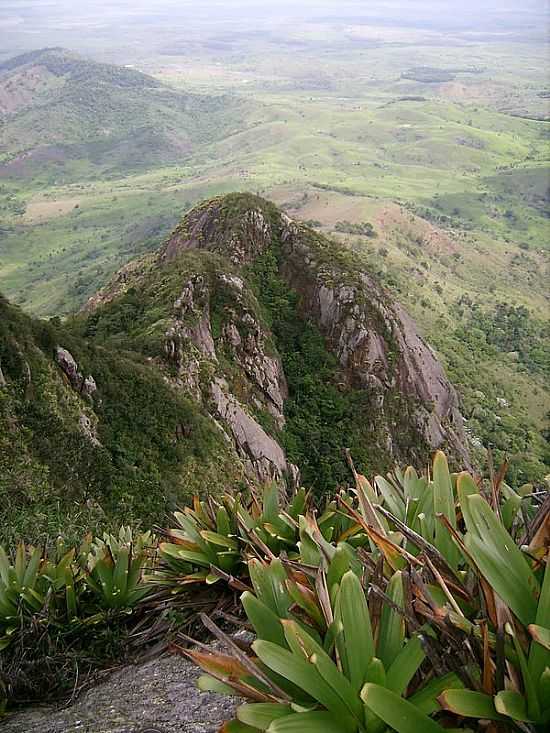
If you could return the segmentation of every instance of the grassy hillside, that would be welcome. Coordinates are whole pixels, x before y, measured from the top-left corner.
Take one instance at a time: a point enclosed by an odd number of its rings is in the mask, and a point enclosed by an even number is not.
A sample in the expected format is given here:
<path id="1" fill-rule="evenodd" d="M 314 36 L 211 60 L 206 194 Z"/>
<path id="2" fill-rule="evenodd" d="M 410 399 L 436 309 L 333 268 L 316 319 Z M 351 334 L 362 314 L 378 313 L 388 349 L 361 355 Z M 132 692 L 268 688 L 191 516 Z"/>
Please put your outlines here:
<path id="1" fill-rule="evenodd" d="M 2 543 L 21 536 L 38 541 L 55 538 L 62 531 L 76 538 L 99 525 L 158 521 L 170 506 L 175 507 L 193 492 L 201 492 L 205 484 L 233 486 L 239 481 L 238 469 L 216 428 L 197 404 L 169 386 L 160 373 L 137 353 L 100 347 L 75 335 L 55 321 L 35 321 L 0 298 L 0 366 L 4 380 L 0 387 L 0 520 Z M 84 376 L 91 374 L 97 383 L 97 391 L 88 399 L 71 385 L 53 357 L 58 344 L 71 352 Z M 177 439 L 184 430 L 185 440 Z"/>
<path id="2" fill-rule="evenodd" d="M 0 109 L 4 117 L 3 134 L 0 149 L 1 177 L 8 180 L 31 180 L 42 185 L 67 180 L 106 177 L 182 159 L 199 145 L 229 133 L 232 124 L 242 120 L 244 105 L 230 97 L 212 97 L 180 92 L 134 69 L 89 61 L 65 49 L 54 48 L 27 53 L 0 64 Z"/>
<path id="3" fill-rule="evenodd" d="M 455 16 L 412 11 L 397 18 L 374 3 L 366 18 L 343 3 L 337 14 L 274 20 L 239 12 L 238 34 L 229 8 L 215 19 L 179 9 L 136 21 L 132 37 L 141 39 L 139 50 L 114 42 L 109 57 L 131 62 L 150 75 L 145 97 L 156 100 L 180 88 L 183 98 L 218 95 L 219 108 L 212 125 L 203 129 L 203 141 L 172 160 L 152 152 L 152 142 L 166 152 L 164 129 L 156 115 L 153 130 L 142 124 L 122 146 L 104 149 L 102 140 L 80 144 L 78 156 L 37 164 L 24 158 L 20 174 L 0 178 L 0 288 L 26 309 L 44 316 L 76 310 L 125 261 L 157 246 L 183 212 L 200 199 L 231 190 L 255 190 L 287 208 L 290 215 L 317 223 L 368 254 L 372 266 L 414 315 L 460 388 L 465 412 L 472 415 L 472 430 L 479 439 L 524 466 L 519 481 L 547 473 L 549 396 L 546 377 L 549 175 L 547 78 L 540 12 L 532 8 L 480 18 L 482 8 L 462 27 Z M 527 309 L 528 346 L 505 337 L 492 344 L 491 331 L 504 305 Z M 72 31 L 80 46 L 95 51 L 105 46 L 94 28 L 85 34 L 76 14 Z M 354 227 L 365 222 L 372 224 L 376 237 L 362 236 Z M 137 93 L 126 88 L 116 93 L 135 106 Z M 136 81 L 136 69 L 122 69 L 121 74 Z M 226 105 L 227 93 L 242 101 Z M 246 119 L 234 112 L 246 104 Z M 54 38 L 65 41 L 69 32 L 61 31 Z M 152 26 L 164 33 L 151 36 Z M 40 22 L 33 27 L 40 38 Z"/>

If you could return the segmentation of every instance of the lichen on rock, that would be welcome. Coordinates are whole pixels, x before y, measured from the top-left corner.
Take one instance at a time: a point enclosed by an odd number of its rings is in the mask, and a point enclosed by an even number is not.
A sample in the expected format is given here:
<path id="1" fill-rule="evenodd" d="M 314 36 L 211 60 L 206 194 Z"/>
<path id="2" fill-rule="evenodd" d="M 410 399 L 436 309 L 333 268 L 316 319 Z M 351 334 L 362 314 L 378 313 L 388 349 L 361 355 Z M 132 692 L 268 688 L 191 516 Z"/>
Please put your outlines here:
<path id="1" fill-rule="evenodd" d="M 180 656 L 166 656 L 137 665 L 130 665 L 116 671 L 102 683 L 86 691 L 70 705 L 58 709 L 50 706 L 34 707 L 8 716 L 1 726 L 5 733 L 93 733 L 185 733 L 216 733 L 224 722 L 234 716 L 235 698 L 211 693 L 201 693 L 195 684 L 200 671 L 191 663 Z"/>

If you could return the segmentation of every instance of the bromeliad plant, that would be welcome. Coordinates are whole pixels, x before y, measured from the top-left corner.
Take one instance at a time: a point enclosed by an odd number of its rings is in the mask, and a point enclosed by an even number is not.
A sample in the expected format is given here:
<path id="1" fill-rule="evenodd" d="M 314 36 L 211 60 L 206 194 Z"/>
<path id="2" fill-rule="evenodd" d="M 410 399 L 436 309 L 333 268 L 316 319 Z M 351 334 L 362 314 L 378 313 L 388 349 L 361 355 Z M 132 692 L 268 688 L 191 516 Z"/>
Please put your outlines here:
<path id="1" fill-rule="evenodd" d="M 409 568 L 416 598 L 415 609 L 439 635 L 455 640 L 455 654 L 467 664 L 467 655 L 473 671 L 469 689 L 444 692 L 439 700 L 445 709 L 465 717 L 512 722 L 526 730 L 545 730 L 550 723 L 550 574 L 548 570 L 550 531 L 549 500 L 540 510 L 538 523 L 530 543 L 520 548 L 516 545 L 525 529 L 524 517 L 532 517 L 534 509 L 502 482 L 502 473 L 489 485 L 486 499 L 482 487 L 466 473 L 450 476 L 444 454 L 438 453 L 434 461 L 432 482 L 420 477 L 410 468 L 395 481 L 376 478 L 375 483 L 381 493 L 364 496 L 360 506 L 367 506 L 369 521 L 364 520 L 366 529 L 381 556 L 394 568 Z"/>
<path id="2" fill-rule="evenodd" d="M 151 532 L 134 535 L 131 528 L 122 526 L 117 537 L 107 533 L 91 542 L 86 542 L 81 550 L 80 556 L 84 561 L 84 579 L 102 609 L 130 611 L 152 591 L 152 584 L 145 578 L 146 570 L 152 570 L 149 550 L 153 550 Z"/>
<path id="3" fill-rule="evenodd" d="M 406 610 L 407 600 L 406 575 L 397 570 L 387 578 L 382 576 L 382 564 L 378 569 L 386 605 L 368 599 L 361 578 L 365 570 L 350 546 L 342 543 L 336 548 L 325 541 L 314 521 L 309 519 L 305 532 L 316 545 L 321 561 L 319 568 L 274 559 L 268 564 L 253 559 L 248 563 L 254 592 L 245 592 L 241 598 L 243 608 L 257 636 L 249 654 L 244 654 L 235 643 L 205 617 L 204 622 L 232 651 L 231 655 L 193 651 L 184 652 L 208 673 L 199 679 L 200 689 L 237 694 L 254 701 L 237 708 L 237 717 L 222 728 L 225 733 L 249 733 L 260 730 L 276 733 L 382 733 L 391 727 L 404 733 L 442 731 L 442 727 L 429 716 L 440 708 L 436 698 L 445 689 L 461 688 L 464 684 L 450 668 L 441 678 L 435 678 L 423 667 L 430 641 L 430 630 L 411 623 Z"/>
<path id="4" fill-rule="evenodd" d="M 0 548 L 0 712 L 8 701 L 20 702 L 68 692 L 95 667 L 100 659 L 106 660 L 126 652 L 136 625 L 129 625 L 129 612 L 139 607 L 154 587 L 144 575 L 151 569 L 151 534 L 136 535 L 123 527 L 117 536 L 106 534 L 100 539 L 87 538 L 80 550 L 66 547 L 61 540 L 47 553 L 45 549 L 19 546 L 13 560 Z M 147 614 L 140 613 L 138 621 L 142 624 Z"/>
<path id="5" fill-rule="evenodd" d="M 106 610 L 132 609 L 154 588 L 144 575 L 149 565 L 148 553 L 152 541 L 150 532 L 134 536 L 129 528 L 122 527 L 117 537 L 105 533 L 102 539 L 86 539 L 78 554 L 75 548 L 67 548 L 61 539 L 57 541 L 55 549 L 48 555 L 44 548 L 26 547 L 23 543 L 18 546 L 13 561 L 0 546 L 0 650 L 7 648 L 16 632 L 33 621 L 44 626 L 66 627 L 93 619 L 97 621 Z"/>
<path id="6" fill-rule="evenodd" d="M 503 723 L 508 731 L 543 732 L 550 724 L 550 499 L 536 512 L 538 502 L 505 486 L 502 471 L 488 484 L 474 480 L 466 473 L 451 475 L 444 455 L 438 451 L 428 476 L 420 476 L 411 468 L 369 481 L 355 472 L 355 491 L 341 491 L 318 514 L 304 489 L 287 500 L 273 484 L 262 493 L 193 500 L 193 505 L 175 515 L 177 524 L 159 547 L 160 569 L 156 566 L 156 548 L 150 533 L 135 535 L 123 526 L 118 535 L 86 540 L 78 554 L 60 543 L 53 554 L 20 545 L 12 560 L 0 549 L 0 651 L 25 628 L 33 632 L 51 629 L 70 644 L 80 634 L 153 598 L 138 622 L 144 627 L 160 611 L 186 606 L 188 596 L 149 595 L 160 583 L 179 593 L 193 583 L 204 583 L 203 594 L 212 597 L 207 587 L 223 578 L 242 592 L 242 606 L 257 640 L 244 649 L 205 617 L 203 622 L 231 649 L 228 655 L 205 651 L 185 652 L 208 672 L 200 680 L 201 689 L 235 693 L 252 701 L 238 708 L 237 717 L 223 728 L 224 733 L 324 733 L 421 733 L 492 720 L 486 733 L 495 733 Z"/>
<path id="7" fill-rule="evenodd" d="M 21 543 L 17 548 L 14 561 L 9 558 L 4 549 L 0 546 L 0 651 L 8 646 L 15 632 L 37 614 L 42 614 L 42 622 L 47 624 L 51 620 L 57 623 L 74 621 L 78 613 L 78 574 L 73 565 L 75 550 L 65 550 L 59 542 L 53 560 L 48 559 L 41 548 L 27 547 Z"/>
<path id="8" fill-rule="evenodd" d="M 284 550 L 292 554 L 297 552 L 298 526 L 298 517 L 305 511 L 308 500 L 307 493 L 301 488 L 283 508 L 281 504 L 280 488 L 275 484 L 269 484 L 264 488 L 261 500 L 253 490 L 247 503 L 241 495 L 232 496 L 226 493 L 219 502 L 211 497 L 203 501 L 194 496 L 193 506 L 174 514 L 178 527 L 167 531 L 166 536 L 169 541 L 160 544 L 159 551 L 164 568 L 159 582 L 181 588 L 190 583 L 205 582 L 211 585 L 222 578 L 237 577 L 247 572 L 246 558 L 249 553 L 272 557 Z"/>
<path id="9" fill-rule="evenodd" d="M 251 733 L 260 729 L 275 733 L 350 733 L 439 731 L 474 720 L 492 720 L 494 727 L 506 722 L 515 730 L 544 731 L 550 722 L 550 572 L 548 568 L 550 521 L 548 506 L 542 508 L 528 544 L 515 545 L 522 532 L 520 518 L 533 516 L 532 507 L 522 507 L 523 498 L 502 484 L 502 473 L 486 488 L 467 474 L 451 475 L 444 454 L 437 453 L 430 477 L 419 477 L 413 469 L 375 480 L 374 486 L 356 473 L 356 500 L 341 494 L 332 514 L 348 522 L 330 537 L 309 513 L 298 518 L 298 552 L 267 562 L 256 559 L 247 562 L 253 589 L 242 594 L 242 605 L 257 638 L 246 654 L 208 619 L 203 622 L 232 650 L 229 655 L 206 652 L 185 652 L 208 673 L 199 679 L 201 689 L 235 693 L 254 702 L 238 707 L 236 719 L 224 725 L 223 733 Z"/>
<path id="10" fill-rule="evenodd" d="M 467 635 L 476 635 L 484 640 L 483 655 L 479 663 L 482 680 L 481 691 L 446 691 L 441 698 L 442 706 L 460 715 L 499 721 L 512 721 L 525 730 L 549 730 L 550 721 L 550 507 L 543 508 L 538 528 L 527 545 L 518 547 L 497 514 L 480 494 L 479 489 L 468 474 L 460 474 L 457 481 L 458 495 L 466 529 L 464 537 L 456 540 L 477 579 L 488 617 L 480 616 L 473 619 L 473 626 L 469 627 L 465 619 L 453 615 L 451 621 Z M 495 633 L 495 641 L 490 640 L 487 627 Z"/>
<path id="11" fill-rule="evenodd" d="M 161 562 L 160 572 L 156 581 L 170 587 L 174 591 L 181 590 L 190 583 L 205 582 L 209 584 L 217 582 L 220 577 L 238 575 L 241 562 L 237 532 L 237 517 L 234 507 L 223 502 L 219 502 L 210 497 L 204 501 L 200 501 L 198 497 L 194 497 L 192 507 L 187 507 L 181 512 L 175 512 L 174 517 L 178 526 L 165 532 L 167 541 L 159 544 L 159 551 Z"/>
<path id="12" fill-rule="evenodd" d="M 174 591 L 183 590 L 189 583 L 205 582 L 212 585 L 221 579 L 232 580 L 248 575 L 248 558 L 253 557 L 271 559 L 283 553 L 292 560 L 302 557 L 304 541 L 302 519 L 312 508 L 309 494 L 302 487 L 289 498 L 282 496 L 280 487 L 273 483 L 265 486 L 261 496 L 251 489 L 247 500 L 241 495 L 225 495 L 218 501 L 210 497 L 203 501 L 194 496 L 193 505 L 173 514 L 178 526 L 165 532 L 167 541 L 160 543 L 161 572 L 157 576 L 157 582 L 170 587 Z M 320 533 L 327 542 L 346 540 L 355 545 L 365 544 L 369 539 L 354 519 L 339 510 L 338 503 L 335 499 L 328 503 L 317 522 Z M 340 492 L 339 501 L 353 503 L 353 497 L 348 493 Z"/>

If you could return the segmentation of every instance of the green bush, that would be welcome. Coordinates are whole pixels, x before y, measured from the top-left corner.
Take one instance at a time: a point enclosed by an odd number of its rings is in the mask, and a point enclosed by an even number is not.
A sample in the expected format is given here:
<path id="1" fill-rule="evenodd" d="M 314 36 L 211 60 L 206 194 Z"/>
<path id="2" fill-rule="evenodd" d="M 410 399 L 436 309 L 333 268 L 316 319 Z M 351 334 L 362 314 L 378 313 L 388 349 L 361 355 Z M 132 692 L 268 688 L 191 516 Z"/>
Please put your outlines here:
<path id="1" fill-rule="evenodd" d="M 136 535 L 123 526 L 118 535 L 86 540 L 78 551 L 60 543 L 51 555 L 20 545 L 12 558 L 0 551 L 0 681 L 11 698 L 34 685 L 32 695 L 44 690 L 21 651 L 35 644 L 48 676 L 61 673 L 60 689 L 67 688 L 67 669 L 84 655 L 90 667 L 109 655 L 120 654 L 128 637 L 125 618 L 145 607 L 140 634 L 175 602 L 174 611 L 196 601 L 196 590 L 182 596 L 191 583 L 203 583 L 211 602 L 232 597 L 227 588 L 244 590 L 239 601 L 256 638 L 244 651 L 205 614 L 202 621 L 230 652 L 189 650 L 185 653 L 205 670 L 199 688 L 249 698 L 223 730 L 235 733 L 325 733 L 377 733 L 484 729 L 480 721 L 490 720 L 533 733 L 543 733 L 550 722 L 550 584 L 548 495 L 517 492 L 504 483 L 504 470 L 487 481 L 476 480 L 468 473 L 451 474 L 444 453 L 437 452 L 430 470 L 421 476 L 411 467 L 369 480 L 353 468 L 355 489 L 340 492 L 320 510 L 304 489 L 285 499 L 274 484 L 261 494 L 198 498 L 176 515 L 177 527 L 166 531 L 158 555 L 150 534 Z"/>

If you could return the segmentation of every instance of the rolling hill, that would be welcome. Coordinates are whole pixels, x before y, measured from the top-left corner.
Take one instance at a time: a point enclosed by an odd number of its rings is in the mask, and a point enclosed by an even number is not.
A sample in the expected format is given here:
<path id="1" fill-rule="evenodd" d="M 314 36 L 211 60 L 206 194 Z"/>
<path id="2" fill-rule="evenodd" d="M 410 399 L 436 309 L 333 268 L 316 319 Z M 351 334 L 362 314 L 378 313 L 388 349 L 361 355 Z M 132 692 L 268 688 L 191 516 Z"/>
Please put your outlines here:
<path id="1" fill-rule="evenodd" d="M 182 160 L 199 146 L 225 136 L 235 127 L 242 124 L 248 104 L 230 95 L 215 96 L 188 94 L 176 90 L 134 69 L 95 62 L 60 48 L 49 48 L 23 54 L 0 64 L 0 113 L 3 119 L 3 133 L 0 145 L 0 179 L 28 179 L 38 176 L 43 180 L 106 177 Z M 88 174 L 83 176 L 84 161 Z"/>

